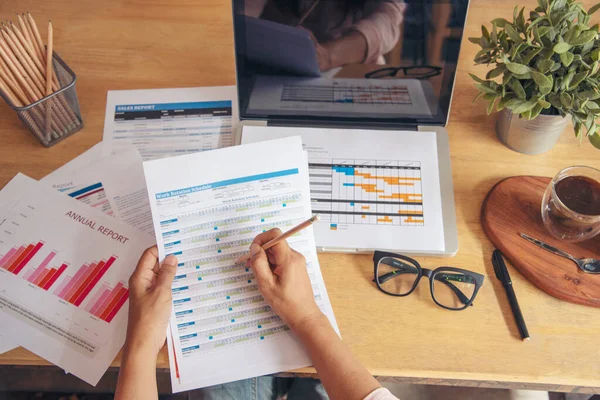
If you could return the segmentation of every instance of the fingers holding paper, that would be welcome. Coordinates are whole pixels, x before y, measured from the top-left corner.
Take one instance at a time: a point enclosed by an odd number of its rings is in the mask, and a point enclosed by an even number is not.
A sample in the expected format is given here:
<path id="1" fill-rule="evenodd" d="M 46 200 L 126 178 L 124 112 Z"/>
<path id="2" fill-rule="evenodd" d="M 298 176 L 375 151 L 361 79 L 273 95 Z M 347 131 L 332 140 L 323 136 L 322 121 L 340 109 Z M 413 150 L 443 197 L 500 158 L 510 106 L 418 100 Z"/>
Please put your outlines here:
<path id="1" fill-rule="evenodd" d="M 136 347 L 141 346 L 157 353 L 162 347 L 165 341 L 168 322 L 171 312 L 172 303 L 171 287 L 176 271 L 178 261 L 176 257 L 171 255 L 164 260 L 163 264 L 159 266 L 157 249 L 155 246 L 146 250 L 141 257 L 136 268 L 129 281 L 129 313 L 126 345 Z"/>
<path id="2" fill-rule="evenodd" d="M 304 321 L 315 316 L 320 316 L 321 312 L 315 301 L 311 283 L 308 274 L 306 260 L 302 255 L 289 247 L 287 241 L 283 241 L 265 251 L 260 246 L 282 234 L 280 230 L 274 229 L 257 236 L 250 248 L 252 258 L 248 262 L 256 276 L 260 290 L 266 301 L 277 314 L 289 325 L 292 330 Z"/>

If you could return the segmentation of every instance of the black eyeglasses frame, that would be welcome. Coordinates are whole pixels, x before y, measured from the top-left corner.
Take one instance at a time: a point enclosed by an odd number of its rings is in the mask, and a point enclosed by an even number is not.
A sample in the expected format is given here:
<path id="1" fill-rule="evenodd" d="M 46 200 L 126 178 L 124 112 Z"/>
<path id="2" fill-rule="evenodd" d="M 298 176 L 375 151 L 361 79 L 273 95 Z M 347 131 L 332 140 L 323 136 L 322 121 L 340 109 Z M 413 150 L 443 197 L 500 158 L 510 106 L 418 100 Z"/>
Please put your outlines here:
<path id="1" fill-rule="evenodd" d="M 374 266 L 374 280 L 379 290 L 388 295 L 399 297 L 404 297 L 409 295 L 416 289 L 423 275 L 429 278 L 429 283 L 431 295 L 434 302 L 442 308 L 454 311 L 461 311 L 473 305 L 473 302 L 484 281 L 484 276 L 474 272 L 463 269 L 447 266 L 441 266 L 433 270 L 422 268 L 417 261 L 409 257 L 399 254 L 380 251 L 375 251 L 373 256 Z M 475 288 L 473 294 L 470 299 L 465 300 L 461 299 L 464 304 L 462 308 L 454 308 L 448 307 L 438 302 L 435 297 L 434 288 L 434 281 L 437 274 L 445 271 L 461 273 L 472 278 L 475 283 Z M 407 293 L 403 294 L 390 293 L 382 288 L 378 278 L 378 268 L 381 260 L 386 257 L 396 258 L 413 264 L 417 270 L 417 276 L 412 287 Z M 452 285 L 455 289 L 455 293 L 458 295 L 456 286 Z M 447 284 L 446 281 L 440 281 Z"/>

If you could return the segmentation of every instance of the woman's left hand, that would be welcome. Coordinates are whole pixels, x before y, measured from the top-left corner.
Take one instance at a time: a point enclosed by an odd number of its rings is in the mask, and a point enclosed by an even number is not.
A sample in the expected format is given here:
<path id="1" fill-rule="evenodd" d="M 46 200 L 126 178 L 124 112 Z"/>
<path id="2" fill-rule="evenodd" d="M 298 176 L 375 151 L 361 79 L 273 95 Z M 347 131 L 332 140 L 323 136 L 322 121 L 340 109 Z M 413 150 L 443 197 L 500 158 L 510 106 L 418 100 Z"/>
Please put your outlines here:
<path id="1" fill-rule="evenodd" d="M 158 263 L 158 251 L 156 245 L 146 250 L 141 257 L 134 272 L 129 281 L 129 313 L 126 344 L 127 348 L 146 351 L 150 351 L 156 356 L 165 343 L 167 328 L 172 308 L 172 301 L 171 286 L 176 272 L 178 260 L 173 255 L 167 256 L 161 267 Z"/>

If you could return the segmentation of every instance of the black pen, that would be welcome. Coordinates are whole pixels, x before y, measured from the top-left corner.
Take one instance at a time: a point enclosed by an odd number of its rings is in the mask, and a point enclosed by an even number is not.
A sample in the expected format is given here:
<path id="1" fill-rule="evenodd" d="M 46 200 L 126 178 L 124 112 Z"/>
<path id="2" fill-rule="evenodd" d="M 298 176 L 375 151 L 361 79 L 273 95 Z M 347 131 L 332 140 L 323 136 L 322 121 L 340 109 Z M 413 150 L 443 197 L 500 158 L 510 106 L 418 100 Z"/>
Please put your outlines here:
<path id="1" fill-rule="evenodd" d="M 523 341 L 530 340 L 530 337 L 513 288 L 511 279 L 500 251 L 496 249 L 493 253 L 492 258 L 492 262 L 496 276 L 502 283 L 505 289 L 511 308 L 515 320 Z"/>

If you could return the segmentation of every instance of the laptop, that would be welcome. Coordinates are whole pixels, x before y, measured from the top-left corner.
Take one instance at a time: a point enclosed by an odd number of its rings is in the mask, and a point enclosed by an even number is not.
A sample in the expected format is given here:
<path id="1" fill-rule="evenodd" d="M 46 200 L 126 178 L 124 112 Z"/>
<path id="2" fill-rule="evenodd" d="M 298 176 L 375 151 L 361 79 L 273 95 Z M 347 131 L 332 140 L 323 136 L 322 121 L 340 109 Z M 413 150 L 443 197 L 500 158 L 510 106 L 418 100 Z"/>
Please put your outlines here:
<path id="1" fill-rule="evenodd" d="M 448 137 L 445 127 L 448 120 L 458 58 L 468 7 L 468 1 L 422 3 L 418 1 L 347 2 L 335 0 L 324 2 L 266 0 L 233 0 L 237 82 L 243 143 L 295 135 L 301 136 L 308 155 L 313 210 L 321 215 L 322 221 L 314 227 L 318 250 L 338 252 L 370 252 L 374 250 L 388 250 L 413 255 L 453 256 L 458 250 L 458 239 Z M 257 25 L 281 32 L 288 26 L 290 35 L 261 36 L 264 48 L 277 49 L 278 55 L 257 56 Z M 286 66 L 282 60 L 294 59 L 299 52 L 314 67 L 315 56 L 321 70 L 319 76 Z M 307 47 L 305 41 L 297 41 L 298 29 L 308 32 L 316 53 L 306 57 Z M 331 52 L 336 62 L 324 65 L 319 61 L 324 49 Z"/>

